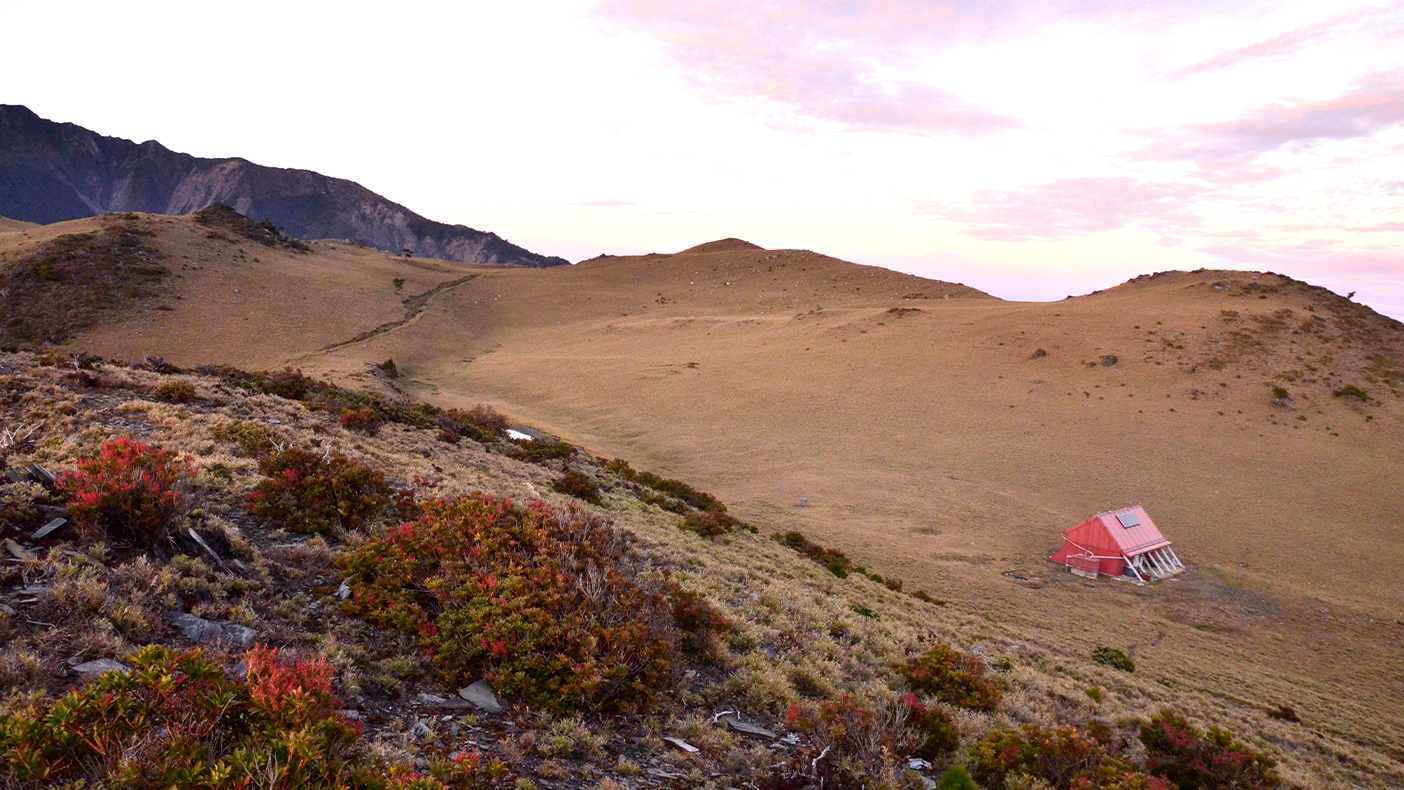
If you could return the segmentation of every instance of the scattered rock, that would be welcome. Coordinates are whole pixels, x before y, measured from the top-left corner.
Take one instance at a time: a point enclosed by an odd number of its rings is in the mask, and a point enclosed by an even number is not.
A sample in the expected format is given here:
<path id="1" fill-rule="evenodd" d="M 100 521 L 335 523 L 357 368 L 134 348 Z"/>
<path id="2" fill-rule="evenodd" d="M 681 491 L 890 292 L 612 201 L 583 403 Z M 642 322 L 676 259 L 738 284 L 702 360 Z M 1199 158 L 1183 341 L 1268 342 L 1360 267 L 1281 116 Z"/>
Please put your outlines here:
<path id="1" fill-rule="evenodd" d="M 421 693 L 414 698 L 414 704 L 419 707 L 424 707 L 458 711 L 474 709 L 476 706 L 466 700 L 457 698 L 445 698 L 435 694 Z"/>
<path id="2" fill-rule="evenodd" d="M 699 752 L 699 748 L 679 738 L 673 737 L 664 737 L 662 740 L 680 751 L 690 754 L 695 754 Z"/>
<path id="3" fill-rule="evenodd" d="M 716 718 L 726 724 L 728 729 L 745 735 L 773 740 L 777 738 L 777 734 L 757 725 L 746 722 L 733 714 L 723 714 Z"/>
<path id="4" fill-rule="evenodd" d="M 505 706 L 489 683 L 481 680 L 459 690 L 459 696 L 485 712 L 496 714 L 505 710 Z"/>
<path id="5" fill-rule="evenodd" d="M 18 612 L 12 607 L 7 604 L 0 603 L 0 612 L 2 612 L 6 615 L 12 617 L 17 616 Z"/>
<path id="6" fill-rule="evenodd" d="M 337 595 L 340 600 L 346 600 L 351 597 L 352 591 L 348 584 L 342 581 L 337 591 Z"/>
<path id="7" fill-rule="evenodd" d="M 432 730 L 423 722 L 417 721 L 409 728 L 409 735 L 416 740 L 424 740 L 432 735 Z"/>
<path id="8" fill-rule="evenodd" d="M 53 519 L 38 530 L 32 536 L 34 540 L 42 540 L 67 525 L 70 522 L 65 518 L 59 518 Z"/>
<path id="9" fill-rule="evenodd" d="M 72 667 L 73 671 L 83 675 L 98 675 L 108 672 L 117 672 L 125 674 L 131 670 L 123 663 L 112 659 L 104 658 L 79 664 Z"/>
<path id="10" fill-rule="evenodd" d="M 1116 355 L 1108 354 L 1106 355 L 1102 355 L 1099 359 L 1099 364 L 1104 367 L 1112 367 L 1118 363 L 1119 359 Z"/>
<path id="11" fill-rule="evenodd" d="M 932 769 L 932 763 L 924 759 L 914 757 L 909 759 L 909 770 L 918 771 L 928 771 Z"/>
<path id="12" fill-rule="evenodd" d="M 4 539 L 3 545 L 7 552 L 16 559 L 25 562 L 32 562 L 38 559 L 37 555 L 21 546 L 12 539 Z"/>
<path id="13" fill-rule="evenodd" d="M 1032 353 L 1031 359 L 1039 359 L 1048 356 L 1048 352 L 1042 348 L 1038 348 Z"/>
<path id="14" fill-rule="evenodd" d="M 169 614 L 169 618 L 181 631 L 184 636 L 190 641 L 218 646 L 242 648 L 252 648 L 256 641 L 257 633 L 252 628 L 225 621 L 217 621 L 205 620 L 183 612 L 174 611 Z"/>
<path id="15" fill-rule="evenodd" d="M 50 489 L 54 489 L 57 484 L 57 477 L 35 462 L 31 461 L 26 465 L 32 480 Z"/>

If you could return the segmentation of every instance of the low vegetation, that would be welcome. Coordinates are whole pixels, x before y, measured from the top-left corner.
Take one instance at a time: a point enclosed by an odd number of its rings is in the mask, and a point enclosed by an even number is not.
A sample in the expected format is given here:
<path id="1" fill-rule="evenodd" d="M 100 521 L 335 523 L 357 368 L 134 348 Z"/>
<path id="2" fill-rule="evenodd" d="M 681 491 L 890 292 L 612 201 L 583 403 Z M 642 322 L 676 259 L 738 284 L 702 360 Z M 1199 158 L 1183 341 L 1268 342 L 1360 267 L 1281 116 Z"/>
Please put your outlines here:
<path id="1" fill-rule="evenodd" d="M 63 424 L 0 449 L 1 469 L 23 470 L 35 459 L 59 471 L 57 486 L 34 479 L 0 484 L 0 528 L 26 558 L 0 568 L 0 684 L 0 785 L 24 787 L 528 788 L 691 786 L 782 788 L 911 788 L 908 757 L 929 761 L 944 786 L 998 788 L 1270 788 L 1280 784 L 1273 760 L 1218 727 L 1200 731 L 1179 713 L 1136 714 L 1136 688 L 1110 685 L 1105 723 L 1047 655 L 995 649 L 993 664 L 925 631 L 935 608 L 796 532 L 762 541 L 704 493 L 573 449 L 529 454 L 504 438 L 505 420 L 489 410 L 446 412 L 339 390 L 296 373 L 187 375 L 193 399 L 159 398 L 160 372 L 88 363 L 103 375 L 101 401 L 56 370 L 0 356 L 0 406 L 5 424 Z M 498 714 L 449 708 L 458 687 L 487 681 L 508 708 Z M 386 421 L 372 440 L 326 403 L 358 403 Z M 223 634 L 247 628 L 252 648 L 181 632 L 172 612 Z M 77 525 L 40 541 L 31 532 L 60 506 Z M 102 416 L 115 397 L 120 415 L 144 437 L 113 437 Z M 761 723 L 784 740 L 729 731 L 722 714 Z M 524 480 L 560 492 L 518 503 Z M 695 752 L 666 746 L 663 736 L 686 742 Z M 93 671 L 78 662 L 117 661 Z"/>

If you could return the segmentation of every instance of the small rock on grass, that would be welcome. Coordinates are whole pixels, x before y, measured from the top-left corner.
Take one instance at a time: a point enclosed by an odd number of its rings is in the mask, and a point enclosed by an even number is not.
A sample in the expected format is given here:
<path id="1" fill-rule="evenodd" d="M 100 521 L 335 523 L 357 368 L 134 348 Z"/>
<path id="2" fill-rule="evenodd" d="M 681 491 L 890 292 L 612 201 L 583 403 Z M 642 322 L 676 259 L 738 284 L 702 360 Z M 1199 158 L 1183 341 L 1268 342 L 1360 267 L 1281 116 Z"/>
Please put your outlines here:
<path id="1" fill-rule="evenodd" d="M 489 683 L 485 680 L 480 680 L 458 691 L 459 696 L 487 713 L 499 713 L 505 710 L 505 706 Z"/>
<path id="2" fill-rule="evenodd" d="M 672 737 L 664 737 L 662 740 L 677 749 L 689 754 L 694 754 L 700 752 L 699 748 L 687 742 L 680 738 Z"/>
<path id="3" fill-rule="evenodd" d="M 179 628 L 186 639 L 199 643 L 248 649 L 254 646 L 258 634 L 251 628 L 230 622 L 205 620 L 183 612 L 171 611 L 168 618 Z"/>
<path id="4" fill-rule="evenodd" d="M 125 664 L 112 659 L 104 658 L 79 664 L 72 667 L 73 671 L 83 675 L 96 675 L 108 672 L 117 672 L 125 674 L 131 670 Z"/>
<path id="5" fill-rule="evenodd" d="M 757 725 L 746 722 L 733 715 L 724 715 L 719 718 L 731 730 L 746 735 L 773 740 L 777 738 L 777 734 Z"/>

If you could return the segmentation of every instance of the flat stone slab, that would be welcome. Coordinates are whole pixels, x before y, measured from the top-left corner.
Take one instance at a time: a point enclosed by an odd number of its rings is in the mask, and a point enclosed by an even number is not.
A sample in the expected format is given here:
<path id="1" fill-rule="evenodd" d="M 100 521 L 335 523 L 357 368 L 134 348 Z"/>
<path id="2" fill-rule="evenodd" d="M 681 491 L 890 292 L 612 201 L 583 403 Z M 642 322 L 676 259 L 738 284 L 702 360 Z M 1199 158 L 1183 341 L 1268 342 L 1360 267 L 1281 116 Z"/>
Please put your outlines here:
<path id="1" fill-rule="evenodd" d="M 728 729 L 745 735 L 773 740 L 780 737 L 775 733 L 757 725 L 746 722 L 733 715 L 721 715 L 718 720 L 725 722 Z"/>
<path id="2" fill-rule="evenodd" d="M 193 642 L 217 646 L 241 648 L 245 649 L 253 647 L 258 635 L 252 628 L 225 621 L 206 620 L 183 612 L 174 611 L 169 614 L 169 618 L 180 630 L 185 638 Z"/>
<path id="3" fill-rule="evenodd" d="M 505 710 L 505 706 L 489 683 L 481 680 L 459 690 L 459 696 L 485 712 L 492 713 L 499 713 Z"/>
<path id="4" fill-rule="evenodd" d="M 54 519 L 33 533 L 33 540 L 42 540 L 55 532 L 69 523 L 67 519 L 62 517 Z"/>
<path id="5" fill-rule="evenodd" d="M 125 664 L 112 659 L 104 658 L 76 665 L 72 669 L 77 673 L 85 675 L 102 674 L 108 672 L 117 672 L 125 674 L 131 670 Z"/>

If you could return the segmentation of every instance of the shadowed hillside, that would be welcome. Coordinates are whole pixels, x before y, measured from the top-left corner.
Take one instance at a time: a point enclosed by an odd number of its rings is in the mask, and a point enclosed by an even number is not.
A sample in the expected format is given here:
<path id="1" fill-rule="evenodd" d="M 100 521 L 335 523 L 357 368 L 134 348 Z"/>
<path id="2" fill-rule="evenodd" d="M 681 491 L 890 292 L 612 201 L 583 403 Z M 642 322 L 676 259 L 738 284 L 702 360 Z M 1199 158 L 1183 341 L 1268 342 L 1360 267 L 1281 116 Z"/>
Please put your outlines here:
<path id="1" fill-rule="evenodd" d="M 239 158 L 205 159 L 171 151 L 155 141 L 140 143 L 100 135 L 75 125 L 50 122 L 21 106 L 0 105 L 0 215 L 45 224 L 116 212 L 138 211 L 176 215 L 188 214 L 217 203 L 227 203 L 252 219 L 269 220 L 299 239 L 343 239 L 397 253 L 407 249 L 418 256 L 479 263 L 541 267 L 567 264 L 564 259 L 539 255 L 505 241 L 493 233 L 431 221 L 348 180 L 328 177 L 311 171 L 264 167 Z"/>

